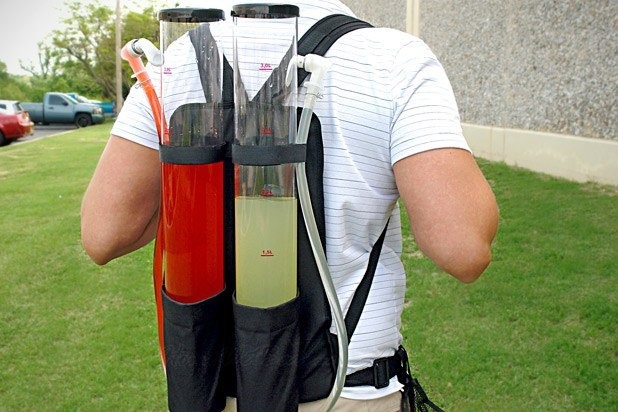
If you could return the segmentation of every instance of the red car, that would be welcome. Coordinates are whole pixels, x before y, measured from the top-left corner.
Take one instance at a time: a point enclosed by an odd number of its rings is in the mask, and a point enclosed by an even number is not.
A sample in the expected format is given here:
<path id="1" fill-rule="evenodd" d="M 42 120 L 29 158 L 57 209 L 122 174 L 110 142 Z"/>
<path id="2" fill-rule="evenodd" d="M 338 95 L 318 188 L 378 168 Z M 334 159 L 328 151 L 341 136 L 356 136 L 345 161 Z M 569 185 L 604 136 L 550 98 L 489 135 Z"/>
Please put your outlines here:
<path id="1" fill-rule="evenodd" d="M 34 133 L 34 124 L 31 120 L 28 112 L 22 109 L 19 101 L 9 100 L 0 100 L 0 146 L 10 143 L 11 141 Z"/>

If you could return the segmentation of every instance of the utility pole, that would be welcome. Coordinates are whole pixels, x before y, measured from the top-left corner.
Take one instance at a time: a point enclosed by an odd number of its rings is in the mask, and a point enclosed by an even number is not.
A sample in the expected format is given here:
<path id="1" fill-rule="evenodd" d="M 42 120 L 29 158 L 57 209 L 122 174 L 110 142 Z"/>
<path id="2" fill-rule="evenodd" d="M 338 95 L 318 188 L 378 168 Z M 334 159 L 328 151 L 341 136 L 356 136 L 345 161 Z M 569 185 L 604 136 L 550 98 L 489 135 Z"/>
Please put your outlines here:
<path id="1" fill-rule="evenodd" d="M 411 34 L 418 37 L 420 34 L 420 0 L 407 0 L 406 27 L 406 31 Z"/>
<path id="2" fill-rule="evenodd" d="M 122 84 L 121 55 L 120 57 L 121 43 L 121 0 L 116 0 L 116 9 L 115 32 L 115 66 L 116 94 L 116 113 L 119 113 L 123 105 Z"/>

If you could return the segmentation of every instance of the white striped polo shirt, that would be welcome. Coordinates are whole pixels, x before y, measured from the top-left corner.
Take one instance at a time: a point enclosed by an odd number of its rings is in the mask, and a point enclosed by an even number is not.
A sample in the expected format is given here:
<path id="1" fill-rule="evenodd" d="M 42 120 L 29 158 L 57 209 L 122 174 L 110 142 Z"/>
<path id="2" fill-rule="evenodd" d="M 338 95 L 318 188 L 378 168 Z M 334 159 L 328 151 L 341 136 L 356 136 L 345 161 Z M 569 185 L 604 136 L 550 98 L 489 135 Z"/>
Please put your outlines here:
<path id="1" fill-rule="evenodd" d="M 401 259 L 402 243 L 399 198 L 392 167 L 395 162 L 411 155 L 438 148 L 458 148 L 470 150 L 462 134 L 458 110 L 450 83 L 441 65 L 426 44 L 417 38 L 397 30 L 385 28 L 367 28 L 347 33 L 333 45 L 325 56 L 334 64 L 324 78 L 323 98 L 316 103 L 314 110 L 321 122 L 324 147 L 324 189 L 326 229 L 326 250 L 330 270 L 342 310 L 347 311 L 353 295 L 365 271 L 371 249 L 390 219 L 388 230 L 367 302 L 349 346 L 348 374 L 372 366 L 374 359 L 391 356 L 403 339 L 399 331 L 407 281 Z M 134 85 L 112 129 L 113 134 L 152 148 L 158 149 L 158 137 L 150 108 L 142 90 Z M 166 103 L 166 107 L 204 100 L 193 48 L 187 38 L 183 46 L 187 51 L 166 60 L 165 68 L 172 63 L 173 85 L 169 90 L 177 91 Z M 299 37 L 318 19 L 333 13 L 353 14 L 344 6 L 335 0 L 314 0 L 310 2 L 290 1 L 300 7 Z M 357 399 L 375 398 L 394 392 L 401 387 L 394 377 L 387 388 L 360 387 L 344 388 L 342 396 Z M 232 22 L 228 21 L 211 28 L 232 65 Z M 160 75 L 159 69 L 148 67 L 154 84 L 158 87 Z M 299 106 L 303 103 L 305 88 L 299 89 Z"/>

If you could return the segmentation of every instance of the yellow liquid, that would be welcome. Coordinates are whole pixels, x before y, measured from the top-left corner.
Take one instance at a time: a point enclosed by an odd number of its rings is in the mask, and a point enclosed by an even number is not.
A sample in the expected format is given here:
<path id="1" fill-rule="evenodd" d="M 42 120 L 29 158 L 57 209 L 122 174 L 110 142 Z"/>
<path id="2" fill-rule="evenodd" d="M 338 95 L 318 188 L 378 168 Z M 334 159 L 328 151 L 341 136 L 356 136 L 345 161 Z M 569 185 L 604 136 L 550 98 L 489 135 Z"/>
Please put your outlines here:
<path id="1" fill-rule="evenodd" d="M 297 291 L 296 267 L 297 263 L 297 200 L 293 197 L 246 197 L 240 196 L 235 199 L 236 267 L 236 301 L 243 305 L 262 308 L 273 307 L 287 302 L 296 297 Z"/>

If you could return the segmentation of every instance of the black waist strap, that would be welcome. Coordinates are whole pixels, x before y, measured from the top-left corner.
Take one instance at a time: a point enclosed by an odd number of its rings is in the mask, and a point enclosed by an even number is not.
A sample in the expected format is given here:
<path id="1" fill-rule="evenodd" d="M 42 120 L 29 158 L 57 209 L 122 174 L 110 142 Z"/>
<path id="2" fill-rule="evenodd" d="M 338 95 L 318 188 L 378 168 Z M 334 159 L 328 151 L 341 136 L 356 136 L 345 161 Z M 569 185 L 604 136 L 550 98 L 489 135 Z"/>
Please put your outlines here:
<path id="1" fill-rule="evenodd" d="M 396 354 L 390 357 L 382 358 L 374 360 L 373 366 L 353 373 L 346 376 L 345 387 L 364 386 L 373 386 L 378 389 L 387 387 L 391 378 L 398 375 L 402 372 L 402 362 L 401 357 L 398 352 Z"/>

